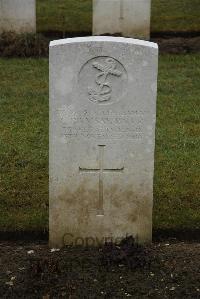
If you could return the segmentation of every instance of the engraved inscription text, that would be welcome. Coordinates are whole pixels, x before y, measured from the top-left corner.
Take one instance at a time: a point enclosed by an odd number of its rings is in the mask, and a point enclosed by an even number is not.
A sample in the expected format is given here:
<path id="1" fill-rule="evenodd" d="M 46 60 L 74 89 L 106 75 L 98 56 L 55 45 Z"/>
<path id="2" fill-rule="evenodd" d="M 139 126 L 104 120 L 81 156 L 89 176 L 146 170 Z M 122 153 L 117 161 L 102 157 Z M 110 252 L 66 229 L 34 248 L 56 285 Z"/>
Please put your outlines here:
<path id="1" fill-rule="evenodd" d="M 114 139 L 125 139 L 142 140 L 144 133 L 144 127 L 145 111 L 134 110 L 122 111 L 121 113 L 117 113 L 109 110 L 107 111 L 98 111 L 95 113 L 91 111 L 86 110 L 76 113 L 69 113 L 63 108 L 59 112 L 60 117 L 62 121 L 63 134 L 67 138 L 85 138 L 89 139 L 93 138 Z"/>

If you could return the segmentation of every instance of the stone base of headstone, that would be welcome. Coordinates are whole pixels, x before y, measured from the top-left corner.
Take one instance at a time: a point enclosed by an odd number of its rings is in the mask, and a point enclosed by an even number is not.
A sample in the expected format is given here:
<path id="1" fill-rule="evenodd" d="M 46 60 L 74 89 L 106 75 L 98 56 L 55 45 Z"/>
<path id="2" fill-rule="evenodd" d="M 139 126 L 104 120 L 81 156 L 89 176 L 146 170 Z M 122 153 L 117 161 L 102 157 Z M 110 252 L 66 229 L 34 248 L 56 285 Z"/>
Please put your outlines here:
<path id="1" fill-rule="evenodd" d="M 0 0 L 0 33 L 10 31 L 18 33 L 27 33 L 36 32 L 36 5 L 35 0 Z"/>
<path id="2" fill-rule="evenodd" d="M 151 0 L 93 0 L 93 35 L 117 35 L 127 37 L 138 38 L 140 39 L 149 40 L 150 36 L 150 26 L 151 4 Z"/>

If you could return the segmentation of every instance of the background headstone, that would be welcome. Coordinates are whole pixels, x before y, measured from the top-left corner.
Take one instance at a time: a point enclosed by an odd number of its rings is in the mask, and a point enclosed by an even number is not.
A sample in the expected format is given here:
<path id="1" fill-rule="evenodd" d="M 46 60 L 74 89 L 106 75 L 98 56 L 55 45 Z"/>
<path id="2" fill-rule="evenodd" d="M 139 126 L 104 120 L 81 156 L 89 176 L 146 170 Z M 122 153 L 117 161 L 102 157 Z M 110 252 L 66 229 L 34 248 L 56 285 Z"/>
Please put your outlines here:
<path id="1" fill-rule="evenodd" d="M 95 245 L 102 243 L 108 238 L 113 240 L 130 235 L 137 237 L 140 243 L 151 241 L 152 227 L 153 183 L 156 108 L 157 70 L 158 53 L 157 44 L 127 38 L 107 37 L 85 37 L 53 41 L 50 45 L 50 246 L 61 246 L 78 242 L 83 245 L 88 240 Z"/>
<path id="2" fill-rule="evenodd" d="M 150 36 L 150 27 L 151 5 L 151 0 L 93 0 L 93 35 L 101 35 L 105 34 L 116 35 L 120 35 L 126 37 L 130 37 L 149 40 Z"/>
<path id="3" fill-rule="evenodd" d="M 0 0 L 0 33 L 3 32 L 12 31 L 18 33 L 32 32 L 36 32 L 36 5 L 35 0 Z"/>

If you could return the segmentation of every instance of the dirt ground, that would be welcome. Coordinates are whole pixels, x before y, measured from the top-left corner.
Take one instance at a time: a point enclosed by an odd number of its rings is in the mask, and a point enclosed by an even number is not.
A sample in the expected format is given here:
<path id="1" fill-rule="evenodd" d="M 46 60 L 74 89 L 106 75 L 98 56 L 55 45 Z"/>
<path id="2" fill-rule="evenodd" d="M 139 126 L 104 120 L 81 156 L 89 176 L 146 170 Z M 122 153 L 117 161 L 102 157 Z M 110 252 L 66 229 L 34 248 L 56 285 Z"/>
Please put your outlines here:
<path id="1" fill-rule="evenodd" d="M 49 32 L 44 35 L 19 35 L 19 36 L 12 33 L 8 33 L 0 35 L 0 57 L 48 57 L 49 51 L 49 41 L 56 39 L 63 38 L 60 32 Z M 158 43 L 159 47 L 159 53 L 180 54 L 196 53 L 200 52 L 200 34 L 196 36 L 183 37 L 166 35 L 167 36 L 153 35 L 150 41 Z M 73 35 L 66 35 L 65 38 L 73 37 Z M 81 34 L 76 34 L 82 36 L 86 34 L 79 33 Z M 88 33 L 89 36 L 92 33 Z"/>
<path id="2" fill-rule="evenodd" d="M 150 40 L 159 44 L 159 52 L 161 53 L 180 54 L 195 53 L 200 52 L 200 36 L 198 36 L 196 37 L 187 38 L 183 37 L 164 37 L 166 38 L 158 37 L 154 37 Z"/>
<path id="3" fill-rule="evenodd" d="M 133 240 L 127 239 L 118 246 L 108 244 L 100 248 L 78 247 L 67 247 L 58 251 L 49 249 L 47 243 L 43 241 L 33 243 L 29 243 L 24 241 L 8 242 L 0 242 L 0 298 L 39 298 L 43 299 L 60 298 L 68 298 L 72 299 L 79 298 L 136 298 L 180 298 L 182 299 L 189 298 L 193 299 L 200 298 L 200 242 L 195 242 L 191 243 L 178 241 L 175 239 L 169 239 L 161 242 L 157 242 L 148 247 L 142 248 L 135 245 Z"/>

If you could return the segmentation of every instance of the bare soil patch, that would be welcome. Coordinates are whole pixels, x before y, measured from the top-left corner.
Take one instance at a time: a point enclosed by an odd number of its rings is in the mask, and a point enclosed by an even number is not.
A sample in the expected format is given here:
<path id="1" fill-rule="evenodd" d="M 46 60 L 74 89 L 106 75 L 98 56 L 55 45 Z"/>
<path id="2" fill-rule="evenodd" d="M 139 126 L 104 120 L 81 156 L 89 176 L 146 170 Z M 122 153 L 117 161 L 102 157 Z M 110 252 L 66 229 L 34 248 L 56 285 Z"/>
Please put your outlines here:
<path id="1" fill-rule="evenodd" d="M 182 54 L 191 53 L 195 53 L 200 52 L 200 36 L 195 36 L 197 37 L 189 37 L 191 38 L 183 37 L 169 37 L 164 38 L 160 37 L 156 38 L 152 38 L 152 41 L 158 43 L 160 53 Z"/>
<path id="2" fill-rule="evenodd" d="M 75 34 L 71 34 L 63 35 L 59 32 L 47 32 L 43 34 L 17 34 L 11 32 L 9 33 L 4 33 L 0 35 L 0 57 L 38 57 L 48 57 L 49 49 L 49 42 L 55 39 L 75 37 Z M 151 41 L 158 43 L 160 53 L 182 54 L 191 53 L 195 53 L 200 52 L 200 35 L 192 35 L 179 37 L 175 36 L 167 35 L 156 35 L 152 35 Z M 84 36 L 87 34 L 79 32 L 76 36 Z M 92 35 L 89 32 L 88 35 Z"/>
<path id="3" fill-rule="evenodd" d="M 47 243 L 43 241 L 39 242 L 29 243 L 22 241 L 0 243 L 0 298 L 41 298 L 45 299 L 54 298 L 128 298 L 126 297 L 135 298 L 200 298 L 200 243 L 196 242 L 195 243 L 179 242 L 175 239 L 155 243 L 150 246 L 144 248 L 136 247 L 131 242 L 115 246 L 108 244 L 102 248 L 76 247 L 68 247 L 57 251 L 49 249 Z"/>

